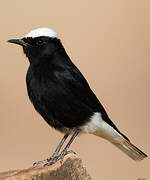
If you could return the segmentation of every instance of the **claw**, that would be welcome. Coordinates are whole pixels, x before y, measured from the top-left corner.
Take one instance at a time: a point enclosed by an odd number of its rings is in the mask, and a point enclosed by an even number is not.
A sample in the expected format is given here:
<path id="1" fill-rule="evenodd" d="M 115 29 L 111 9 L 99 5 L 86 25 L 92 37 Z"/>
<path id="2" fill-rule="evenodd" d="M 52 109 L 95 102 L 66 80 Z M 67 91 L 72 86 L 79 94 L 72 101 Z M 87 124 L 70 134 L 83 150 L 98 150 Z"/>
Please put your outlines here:
<path id="1" fill-rule="evenodd" d="M 58 160 L 59 156 L 57 153 L 54 153 L 51 157 L 46 159 L 42 161 L 38 161 L 33 163 L 33 166 L 43 164 L 43 166 L 49 166 L 53 164 Z"/>
<path id="2" fill-rule="evenodd" d="M 68 150 L 63 150 L 59 156 L 58 160 L 60 160 L 61 166 L 63 164 L 63 160 L 66 155 L 71 153 L 76 154 L 75 152 L 71 150 L 67 151 Z"/>
<path id="3" fill-rule="evenodd" d="M 48 159 L 44 159 L 46 160 L 34 162 L 33 165 L 34 166 L 47 163 Z"/>
<path id="4" fill-rule="evenodd" d="M 43 164 L 43 166 L 49 166 L 55 163 L 59 160 L 60 160 L 61 166 L 63 164 L 63 160 L 65 156 L 66 155 L 71 153 L 76 154 L 75 152 L 71 150 L 67 151 L 68 150 L 64 150 L 59 154 L 55 153 L 50 157 L 42 161 L 38 161 L 33 163 L 33 166 Z"/>
<path id="5" fill-rule="evenodd" d="M 66 152 L 68 153 L 66 154 L 75 154 L 77 153 L 72 150 L 70 150 Z"/>

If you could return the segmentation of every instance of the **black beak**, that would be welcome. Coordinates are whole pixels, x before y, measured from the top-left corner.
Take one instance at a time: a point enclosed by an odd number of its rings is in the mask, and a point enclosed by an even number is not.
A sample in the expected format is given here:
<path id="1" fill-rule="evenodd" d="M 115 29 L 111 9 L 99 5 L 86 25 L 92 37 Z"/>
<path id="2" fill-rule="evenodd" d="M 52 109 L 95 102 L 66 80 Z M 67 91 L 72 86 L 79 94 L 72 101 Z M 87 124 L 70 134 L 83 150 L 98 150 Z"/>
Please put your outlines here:
<path id="1" fill-rule="evenodd" d="M 10 43 L 12 43 L 17 44 L 23 46 L 27 46 L 27 43 L 24 42 L 23 39 L 11 39 L 7 41 Z"/>

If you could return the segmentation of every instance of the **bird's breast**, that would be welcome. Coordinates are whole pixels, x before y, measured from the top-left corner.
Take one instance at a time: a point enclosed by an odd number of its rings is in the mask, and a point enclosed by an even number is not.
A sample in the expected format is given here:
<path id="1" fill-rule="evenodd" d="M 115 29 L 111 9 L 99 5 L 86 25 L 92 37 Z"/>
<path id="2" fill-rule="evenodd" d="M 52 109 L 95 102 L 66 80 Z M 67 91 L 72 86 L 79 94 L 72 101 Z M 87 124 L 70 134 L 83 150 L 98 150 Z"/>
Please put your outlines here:
<path id="1" fill-rule="evenodd" d="M 60 72 L 56 71 L 51 72 L 45 71 L 38 72 L 31 69 L 29 69 L 27 76 L 27 85 L 28 93 L 29 97 L 35 108 L 42 116 L 46 121 L 54 127 L 59 126 L 60 124 L 67 128 L 71 128 L 78 127 L 88 121 L 91 116 L 93 112 L 93 110 L 79 98 L 78 97 L 74 91 L 74 86 L 71 85 L 73 77 L 70 75 L 70 77 L 66 71 L 65 70 L 65 74 L 59 70 L 59 71 Z"/>

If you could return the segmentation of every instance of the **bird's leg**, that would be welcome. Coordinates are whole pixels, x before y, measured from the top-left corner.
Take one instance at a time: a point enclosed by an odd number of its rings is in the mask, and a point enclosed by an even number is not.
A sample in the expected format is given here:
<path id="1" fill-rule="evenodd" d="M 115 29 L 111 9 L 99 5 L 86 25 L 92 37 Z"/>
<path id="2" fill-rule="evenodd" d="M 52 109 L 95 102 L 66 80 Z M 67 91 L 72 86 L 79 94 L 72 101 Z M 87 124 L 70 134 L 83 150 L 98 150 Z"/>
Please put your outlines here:
<path id="1" fill-rule="evenodd" d="M 76 130 L 73 134 L 71 138 L 63 150 L 60 154 L 58 154 L 63 144 L 66 139 L 64 139 L 64 140 L 62 139 L 60 143 L 60 147 L 59 148 L 59 144 L 55 151 L 53 155 L 49 158 L 48 157 L 47 162 L 44 162 L 44 166 L 48 165 L 48 166 L 53 164 L 58 160 L 60 160 L 61 165 L 62 163 L 65 155 L 67 155 L 69 153 L 74 153 L 75 155 L 75 152 L 71 151 L 67 151 L 73 141 L 78 134 L 79 132 L 79 130 Z M 65 137 L 67 138 L 69 136 Z M 62 141 L 62 145 L 61 143 Z"/>
<path id="2" fill-rule="evenodd" d="M 67 134 L 65 135 L 64 136 L 57 147 L 55 151 L 51 157 L 46 159 L 42 161 L 35 162 L 33 165 L 37 165 L 42 164 L 46 165 L 50 164 L 48 165 L 52 164 L 57 161 L 58 154 L 65 141 L 69 135 Z"/>
<path id="3" fill-rule="evenodd" d="M 79 130 L 76 130 L 73 134 L 71 138 L 68 143 L 60 154 L 59 156 L 59 160 L 62 160 L 60 161 L 61 163 L 62 164 L 64 156 L 68 154 L 69 153 L 74 153 L 75 155 L 75 152 L 71 151 L 67 151 L 71 144 L 75 138 L 79 133 Z"/>
<path id="4" fill-rule="evenodd" d="M 58 154 L 65 141 L 69 135 L 67 134 L 65 135 L 64 136 L 57 147 L 53 154 L 50 158 L 47 158 L 48 161 L 50 161 L 57 158 L 58 156 Z"/>

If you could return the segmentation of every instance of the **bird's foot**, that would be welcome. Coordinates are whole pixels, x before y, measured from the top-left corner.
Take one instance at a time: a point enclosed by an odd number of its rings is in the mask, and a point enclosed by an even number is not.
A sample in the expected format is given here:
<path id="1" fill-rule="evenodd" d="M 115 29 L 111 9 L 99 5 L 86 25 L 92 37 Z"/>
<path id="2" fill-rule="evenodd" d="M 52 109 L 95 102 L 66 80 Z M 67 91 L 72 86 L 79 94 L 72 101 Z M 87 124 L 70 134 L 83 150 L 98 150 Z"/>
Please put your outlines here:
<path id="1" fill-rule="evenodd" d="M 60 154 L 56 153 L 54 153 L 51 157 L 46 159 L 42 161 L 38 161 L 32 164 L 34 165 L 32 166 L 39 165 L 43 164 L 43 166 L 49 166 L 55 163 L 56 163 L 59 159 L 62 166 L 63 160 L 65 156 L 66 155 L 71 153 L 72 154 L 77 154 L 75 152 L 71 150 L 67 151 L 68 150 L 63 150 Z"/>
<path id="2" fill-rule="evenodd" d="M 64 155 L 71 154 L 75 154 L 77 153 L 72 150 L 70 150 L 65 152 L 67 153 Z"/>
<path id="3" fill-rule="evenodd" d="M 33 163 L 33 166 L 44 164 L 47 162 L 47 159 L 39 161 Z"/>
<path id="4" fill-rule="evenodd" d="M 51 157 L 46 160 L 48 161 L 45 161 L 43 165 L 45 166 L 49 166 L 57 162 L 57 161 L 61 161 L 60 162 L 62 166 L 63 160 L 65 156 L 66 155 L 71 153 L 76 154 L 74 151 L 70 150 L 71 151 L 63 150 L 60 154 L 54 153 Z"/>
<path id="5" fill-rule="evenodd" d="M 59 156 L 57 153 L 54 153 L 51 157 L 46 159 L 42 161 L 38 161 L 32 164 L 34 165 L 32 166 L 39 165 L 43 164 L 43 166 L 49 166 L 53 164 L 58 160 Z"/>
<path id="6" fill-rule="evenodd" d="M 42 165 L 46 166 L 49 166 L 55 163 L 59 160 L 59 154 L 58 153 L 54 153 L 50 158 L 47 158 L 47 162 L 46 162 Z"/>
<path id="7" fill-rule="evenodd" d="M 64 157 L 68 154 L 77 154 L 75 152 L 71 150 L 67 151 L 68 150 L 63 150 L 60 154 L 58 160 L 60 160 L 61 165 L 62 165 Z"/>

